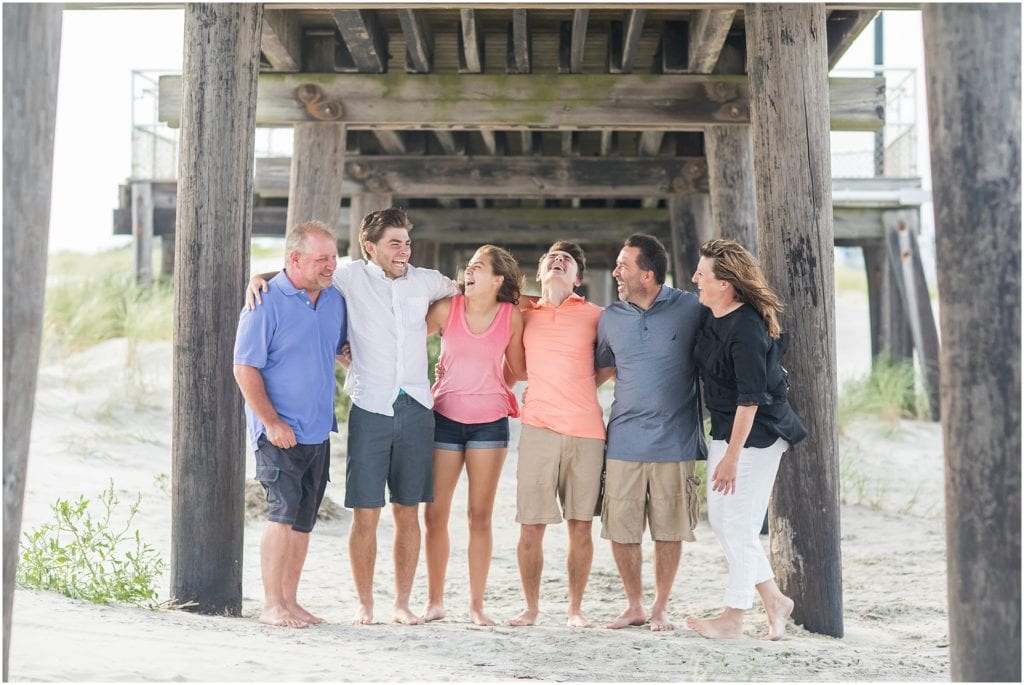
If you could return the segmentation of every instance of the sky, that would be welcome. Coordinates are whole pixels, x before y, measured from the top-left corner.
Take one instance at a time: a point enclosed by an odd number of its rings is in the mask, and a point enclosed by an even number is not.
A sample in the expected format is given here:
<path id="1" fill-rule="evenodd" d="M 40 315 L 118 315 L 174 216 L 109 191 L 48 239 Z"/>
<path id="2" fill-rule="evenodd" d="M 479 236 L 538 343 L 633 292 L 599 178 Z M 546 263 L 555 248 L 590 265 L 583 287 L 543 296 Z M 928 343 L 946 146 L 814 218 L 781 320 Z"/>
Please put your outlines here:
<path id="1" fill-rule="evenodd" d="M 181 70 L 183 43 L 183 10 L 64 10 L 58 98 L 49 252 L 70 251 L 90 253 L 130 243 L 130 236 L 112 236 L 112 212 L 118 205 L 118 188 L 131 174 L 132 70 Z M 920 11 L 888 11 L 884 13 L 885 61 L 890 66 L 917 68 L 918 173 L 923 176 L 924 188 L 930 188 L 923 66 L 923 50 Z M 874 29 L 868 26 L 837 66 L 837 70 L 871 67 L 874 59 Z M 922 226 L 925 237 L 931 235 L 931 204 L 923 207 Z"/>

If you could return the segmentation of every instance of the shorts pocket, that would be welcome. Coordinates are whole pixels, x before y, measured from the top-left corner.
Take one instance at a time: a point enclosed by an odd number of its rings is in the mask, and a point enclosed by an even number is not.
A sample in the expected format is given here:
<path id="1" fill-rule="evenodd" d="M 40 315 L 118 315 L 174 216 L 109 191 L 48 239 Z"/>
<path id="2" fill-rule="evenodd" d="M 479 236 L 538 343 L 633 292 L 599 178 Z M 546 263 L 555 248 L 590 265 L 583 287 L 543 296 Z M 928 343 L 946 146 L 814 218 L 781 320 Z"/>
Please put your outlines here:
<path id="1" fill-rule="evenodd" d="M 686 480 L 686 488 L 688 511 L 690 531 L 693 531 L 696 527 L 700 514 L 700 508 L 699 487 L 701 483 L 701 479 L 695 476 L 688 476 Z"/>
<path id="2" fill-rule="evenodd" d="M 255 479 L 264 485 L 275 482 L 278 480 L 280 473 L 280 467 L 264 466 L 256 466 Z"/>

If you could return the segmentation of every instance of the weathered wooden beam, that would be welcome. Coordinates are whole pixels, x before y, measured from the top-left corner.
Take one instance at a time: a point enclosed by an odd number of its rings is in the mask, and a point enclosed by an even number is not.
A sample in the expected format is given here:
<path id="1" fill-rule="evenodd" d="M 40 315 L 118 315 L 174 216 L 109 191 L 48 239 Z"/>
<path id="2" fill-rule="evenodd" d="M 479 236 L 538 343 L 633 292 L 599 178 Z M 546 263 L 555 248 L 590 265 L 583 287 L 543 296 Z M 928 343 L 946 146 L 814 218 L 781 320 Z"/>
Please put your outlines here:
<path id="1" fill-rule="evenodd" d="M 521 150 L 523 155 L 532 155 L 534 152 L 534 138 L 535 132 L 530 130 L 519 131 L 520 135 Z"/>
<path id="2" fill-rule="evenodd" d="M 373 133 L 384 152 L 390 155 L 402 155 L 406 154 L 406 147 L 402 132 L 391 130 L 375 130 Z"/>
<path id="3" fill-rule="evenodd" d="M 483 34 L 478 23 L 475 10 L 471 9 L 461 9 L 460 14 L 460 20 L 458 37 L 459 57 L 459 73 L 482 73 L 484 65 L 484 51 Z"/>
<path id="4" fill-rule="evenodd" d="M 331 14 L 354 62 L 359 71 L 365 73 L 385 73 L 387 69 L 387 35 L 378 18 L 375 10 L 332 10 Z"/>
<path id="5" fill-rule="evenodd" d="M 297 72 L 302 70 L 302 31 L 295 13 L 279 10 L 265 10 L 261 38 L 261 50 L 274 71 L 281 72 Z"/>
<path id="6" fill-rule="evenodd" d="M 738 241 L 753 253 L 757 255 L 757 212 L 751 131 L 749 127 L 739 126 L 712 126 L 707 128 L 704 135 L 709 177 L 710 209 L 714 224 L 714 236 Z"/>
<path id="7" fill-rule="evenodd" d="M 497 137 L 495 132 L 491 130 L 481 130 L 479 132 L 485 147 L 491 156 L 497 155 L 498 150 Z"/>
<path id="8" fill-rule="evenodd" d="M 1021 128 L 1021 4 L 927 4 L 922 7 L 925 70 L 934 201 L 938 285 L 941 303 L 941 392 L 946 481 L 945 514 L 951 679 L 955 681 L 1021 681 Z"/>
<path id="9" fill-rule="evenodd" d="M 152 266 L 153 238 L 153 214 L 154 210 L 152 184 L 144 182 L 136 182 L 131 185 L 131 198 L 133 233 L 133 278 L 136 285 L 141 286 L 150 285 L 153 279 Z"/>
<path id="10" fill-rule="evenodd" d="M 671 233 L 672 268 L 674 287 L 695 292 L 697 287 L 690 280 L 700 258 L 699 247 L 713 236 L 713 230 L 709 203 L 707 195 L 671 196 L 667 202 Z"/>
<path id="11" fill-rule="evenodd" d="M 512 14 L 512 20 L 508 25 L 507 64 L 506 69 L 508 73 L 527 74 L 531 73 L 531 38 L 529 30 L 527 10 L 523 9 L 513 9 Z"/>
<path id="12" fill-rule="evenodd" d="M 623 22 L 610 22 L 608 38 L 608 71 L 613 74 L 624 73 L 632 73 L 646 16 L 647 10 L 626 10 Z"/>
<path id="13" fill-rule="evenodd" d="M 3 4 L 3 256 L 3 440 L 3 682 L 8 682 L 12 615 L 17 565 L 19 558 L 24 494 L 42 333 L 50 216 L 53 160 L 63 9 L 60 4 Z"/>
<path id="14" fill-rule="evenodd" d="M 736 10 L 698 10 L 691 14 L 688 28 L 689 32 L 687 69 L 692 73 L 711 73 L 715 67 L 733 22 Z"/>
<path id="15" fill-rule="evenodd" d="M 237 306 L 248 275 L 257 80 L 263 5 L 198 3 L 184 7 L 184 53 L 183 106 L 178 183 L 173 374 L 172 451 L 171 598 L 202 613 L 238 615 L 242 604 L 243 503 L 246 447 L 242 399 L 232 376 L 232 347 L 238 320 Z"/>
<path id="16" fill-rule="evenodd" d="M 427 27 L 421 10 L 405 9 L 398 9 L 397 11 L 407 48 L 407 62 L 406 71 L 413 73 L 428 73 L 432 71 L 433 65 L 433 50 L 430 33 Z"/>
<path id="17" fill-rule="evenodd" d="M 315 220 L 334 227 L 338 219 L 342 197 L 341 179 L 345 160 L 346 131 L 343 124 L 323 122 L 302 124 L 295 126 L 293 147 L 294 151 L 288 166 L 288 206 L 287 227 Z"/>
<path id="18" fill-rule="evenodd" d="M 454 156 L 464 152 L 464 145 L 460 145 L 460 143 L 456 141 L 454 132 L 442 130 L 435 130 L 433 133 L 445 154 Z"/>
<path id="19" fill-rule="evenodd" d="M 744 15 L 747 37 L 753 147 L 756 182 L 759 257 L 768 279 L 786 303 L 782 324 L 790 339 L 786 365 L 792 381 L 791 400 L 807 427 L 809 437 L 794 447 L 780 466 L 770 510 L 772 562 L 778 586 L 795 601 L 794 620 L 810 631 L 839 637 L 843 635 L 841 550 L 840 545 L 836 346 L 834 287 L 833 228 L 831 208 L 827 66 L 825 51 L 825 12 L 823 4 L 746 4 Z"/>
<path id="20" fill-rule="evenodd" d="M 877 14 L 878 10 L 858 10 L 839 9 L 831 11 L 826 22 L 828 61 L 828 68 L 832 69 L 860 34 L 873 20 Z"/>
<path id="21" fill-rule="evenodd" d="M 583 57 L 587 31 L 587 25 L 589 17 L 589 10 L 583 9 L 578 9 L 574 11 L 572 23 L 570 56 L 569 63 L 569 72 L 575 74 L 581 73 L 582 69 Z"/>
<path id="22" fill-rule="evenodd" d="M 485 127 L 509 130 L 582 128 L 632 130 L 699 130 L 707 124 L 749 124 L 749 89 L 746 77 L 733 75 L 636 75 L 574 74 L 512 79 L 504 75 L 410 74 L 287 74 L 265 73 L 260 76 L 257 121 L 260 126 L 282 126 L 315 119 L 296 97 L 296 88 L 307 83 L 318 83 L 324 101 L 339 102 L 344 110 L 339 119 L 351 129 L 470 129 Z M 884 78 L 839 78 L 830 80 L 829 102 L 832 130 L 877 130 L 884 121 Z M 159 120 L 177 127 L 180 118 L 181 76 L 160 77 Z"/>
<path id="23" fill-rule="evenodd" d="M 868 291 L 872 362 L 873 366 L 881 358 L 896 361 L 913 361 L 913 342 L 887 251 L 884 238 L 859 242 L 864 257 Z M 915 406 L 912 387 L 905 398 L 904 404 L 909 410 Z M 840 225 L 839 218 L 836 214 L 837 244 Z"/>
<path id="24" fill-rule="evenodd" d="M 638 154 L 641 156 L 657 156 L 660 152 L 665 135 L 665 131 L 645 131 L 641 133 L 638 142 Z"/>
<path id="25" fill-rule="evenodd" d="M 600 156 L 609 156 L 615 151 L 616 135 L 615 131 L 611 130 L 602 130 L 600 134 Z"/>
<path id="26" fill-rule="evenodd" d="M 437 156 L 411 157 L 367 156 L 348 156 L 344 161 L 344 175 L 336 192 L 345 196 L 369 192 L 384 192 L 407 197 L 471 196 L 504 197 L 625 197 L 656 196 L 707 191 L 707 168 L 703 158 L 569 157 L 443 157 Z M 290 157 L 256 159 L 256 192 L 263 197 L 286 197 L 288 193 L 287 177 L 291 166 Z"/>

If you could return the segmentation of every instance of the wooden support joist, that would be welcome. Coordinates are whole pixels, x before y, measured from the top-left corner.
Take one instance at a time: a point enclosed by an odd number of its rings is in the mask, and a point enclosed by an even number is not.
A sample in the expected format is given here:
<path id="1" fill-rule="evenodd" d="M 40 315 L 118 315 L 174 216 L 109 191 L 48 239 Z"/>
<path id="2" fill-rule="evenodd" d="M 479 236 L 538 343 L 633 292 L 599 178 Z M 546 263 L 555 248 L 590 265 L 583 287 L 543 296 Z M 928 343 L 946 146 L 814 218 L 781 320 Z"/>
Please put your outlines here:
<path id="1" fill-rule="evenodd" d="M 579 208 L 483 208 L 463 209 L 452 207 L 441 209 L 415 209 L 410 211 L 416 230 L 415 235 L 447 243 L 444 232 L 459 226 L 467 242 L 517 244 L 531 241 L 539 235 L 541 240 L 550 240 L 553 234 L 563 231 L 568 235 L 578 236 L 585 232 L 598 242 L 608 236 L 616 236 L 610 240 L 620 240 L 626 236 L 614 232 L 625 226 L 636 226 L 635 230 L 650 233 L 666 239 L 670 236 L 668 211 L 664 208 Z M 836 246 L 853 246 L 879 242 L 883 236 L 881 211 L 835 208 L 834 213 Z M 257 236 L 284 237 L 287 222 L 287 208 L 283 206 L 255 206 L 252 212 L 252 235 Z M 153 209 L 154 235 L 162 237 L 174 234 L 176 211 L 173 204 Z M 131 235 L 132 219 L 130 207 L 113 210 L 113 235 Z M 349 235 L 350 217 L 342 210 L 335 226 L 338 237 Z M 505 236 L 506 230 L 516 230 L 516 237 Z M 469 230 L 471 225 L 476 227 L 477 234 Z"/>
<path id="2" fill-rule="evenodd" d="M 841 10 L 837 9 L 830 12 L 826 23 L 828 66 L 830 70 L 837 64 L 839 60 L 865 28 L 870 24 L 877 14 L 877 10 Z"/>
<path id="3" fill-rule="evenodd" d="M 601 130 L 600 147 L 600 156 L 609 156 L 615 151 L 616 136 L 615 131 L 609 130 Z"/>
<path id="4" fill-rule="evenodd" d="M 351 129 L 472 129 L 484 127 L 512 130 L 535 129 L 699 130 L 708 124 L 749 124 L 750 91 L 746 77 L 731 75 L 625 75 L 591 74 L 552 75 L 541 78 L 511 78 L 505 75 L 409 74 L 394 73 L 371 76 L 359 74 L 285 74 L 265 73 L 260 75 L 256 122 L 261 126 L 284 126 L 314 119 L 296 96 L 296 88 L 307 83 L 318 84 L 324 101 L 340 102 L 345 111 L 339 120 Z M 884 78 L 834 78 L 829 80 L 829 100 L 832 130 L 878 130 L 884 122 Z M 181 76 L 171 75 L 159 78 L 159 119 L 172 127 L 180 125 Z"/>
<path id="5" fill-rule="evenodd" d="M 479 133 L 488 152 L 492 156 L 497 155 L 498 150 L 498 146 L 496 132 L 491 130 L 481 130 Z"/>
<path id="6" fill-rule="evenodd" d="M 507 65 L 506 69 L 508 73 L 528 74 L 531 72 L 530 37 L 528 22 L 527 9 L 514 9 L 512 13 L 512 20 L 509 24 L 508 29 L 507 56 Z"/>
<path id="7" fill-rule="evenodd" d="M 707 191 L 707 168 L 704 158 L 568 157 L 400 157 L 368 156 L 346 157 L 344 176 L 339 194 L 348 196 L 368 192 L 385 192 L 406 197 L 429 198 L 444 196 L 477 196 L 515 198 L 586 197 L 593 198 L 663 196 Z M 286 157 L 258 158 L 255 169 L 255 192 L 262 197 L 287 197 L 291 159 Z"/>
<path id="8" fill-rule="evenodd" d="M 526 155 L 532 155 L 534 152 L 534 136 L 535 132 L 530 130 L 520 131 L 521 150 L 521 154 Z"/>
<path id="9" fill-rule="evenodd" d="M 280 10 L 265 10 L 261 36 L 261 50 L 263 55 L 269 63 L 273 71 L 282 72 L 297 72 L 302 70 L 302 33 L 296 14 Z"/>
<path id="10" fill-rule="evenodd" d="M 692 13 L 689 24 L 687 69 L 692 73 L 711 73 L 714 69 L 731 27 L 736 11 L 732 10 L 699 10 Z"/>
<path id="11" fill-rule="evenodd" d="M 482 73 L 484 65 L 484 54 L 483 33 L 480 29 L 474 9 L 462 9 L 460 13 L 460 20 L 458 36 L 459 60 L 459 73 Z"/>
<path id="12" fill-rule="evenodd" d="M 624 22 L 610 22 L 608 38 L 608 71 L 613 74 L 620 73 L 632 73 L 646 16 L 646 10 L 629 10 L 625 12 Z"/>
<path id="13" fill-rule="evenodd" d="M 375 10 L 332 10 L 331 13 L 350 55 L 359 72 L 368 73 L 383 73 L 387 71 L 388 58 L 386 33 L 379 21 Z"/>
<path id="14" fill-rule="evenodd" d="M 571 73 L 576 74 L 581 73 L 586 39 L 589 10 L 583 9 L 576 9 L 573 14 L 572 22 L 563 22 L 561 35 L 559 69 L 560 73 Z"/>
<path id="15" fill-rule="evenodd" d="M 402 155 L 406 154 L 406 147 L 402 132 L 391 130 L 375 130 L 373 133 L 384 152 L 390 155 Z"/>
<path id="16" fill-rule="evenodd" d="M 434 135 L 446 155 L 456 155 L 464 153 L 464 143 L 461 142 L 461 133 L 460 140 L 456 141 L 455 135 L 452 131 L 434 130 Z"/>
<path id="17" fill-rule="evenodd" d="M 406 64 L 406 71 L 413 73 L 429 73 L 433 66 L 433 50 L 430 33 L 426 25 L 421 11 L 410 9 L 399 9 L 397 12 L 407 47 Z"/>
<path id="18" fill-rule="evenodd" d="M 638 145 L 638 154 L 641 156 L 657 156 L 660 152 L 665 135 L 665 131 L 645 131 L 640 134 Z"/>

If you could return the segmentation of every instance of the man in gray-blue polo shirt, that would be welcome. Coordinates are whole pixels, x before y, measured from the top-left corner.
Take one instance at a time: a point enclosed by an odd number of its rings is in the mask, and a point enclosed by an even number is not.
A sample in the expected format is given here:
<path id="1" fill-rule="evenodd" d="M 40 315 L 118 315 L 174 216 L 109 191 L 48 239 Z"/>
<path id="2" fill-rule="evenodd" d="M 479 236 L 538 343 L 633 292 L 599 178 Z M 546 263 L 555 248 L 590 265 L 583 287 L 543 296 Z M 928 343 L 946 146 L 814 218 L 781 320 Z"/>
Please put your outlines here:
<path id="1" fill-rule="evenodd" d="M 312 531 L 329 477 L 329 432 L 338 430 L 334 412 L 334 362 L 346 340 L 346 308 L 343 296 L 331 285 L 337 262 L 336 237 L 319 221 L 294 226 L 286 237 L 286 268 L 271 280 L 261 308 L 241 311 L 234 351 L 234 374 L 246 403 L 246 414 L 250 437 L 256 454 L 256 478 L 265 488 L 270 512 L 260 547 L 265 603 L 258 620 L 273 626 L 303 627 L 324 621 L 297 604 L 297 588 Z"/>
<path id="2" fill-rule="evenodd" d="M 655 595 L 650 612 L 651 631 L 674 630 L 666 609 L 679 562 L 682 540 L 694 541 L 693 530 L 697 521 L 697 500 L 694 461 L 707 453 L 700 424 L 696 379 L 698 375 L 691 356 L 702 307 L 695 295 L 664 285 L 667 268 L 667 252 L 654 236 L 633 233 L 625 242 L 613 270 L 620 300 L 605 308 L 598 324 L 596 366 L 615 368 L 616 380 L 607 434 L 605 492 L 602 508 L 602 537 L 609 539 L 627 598 L 627 608 L 607 628 L 645 625 L 648 619 L 643 602 L 641 541 L 646 521 L 654 541 Z"/>

